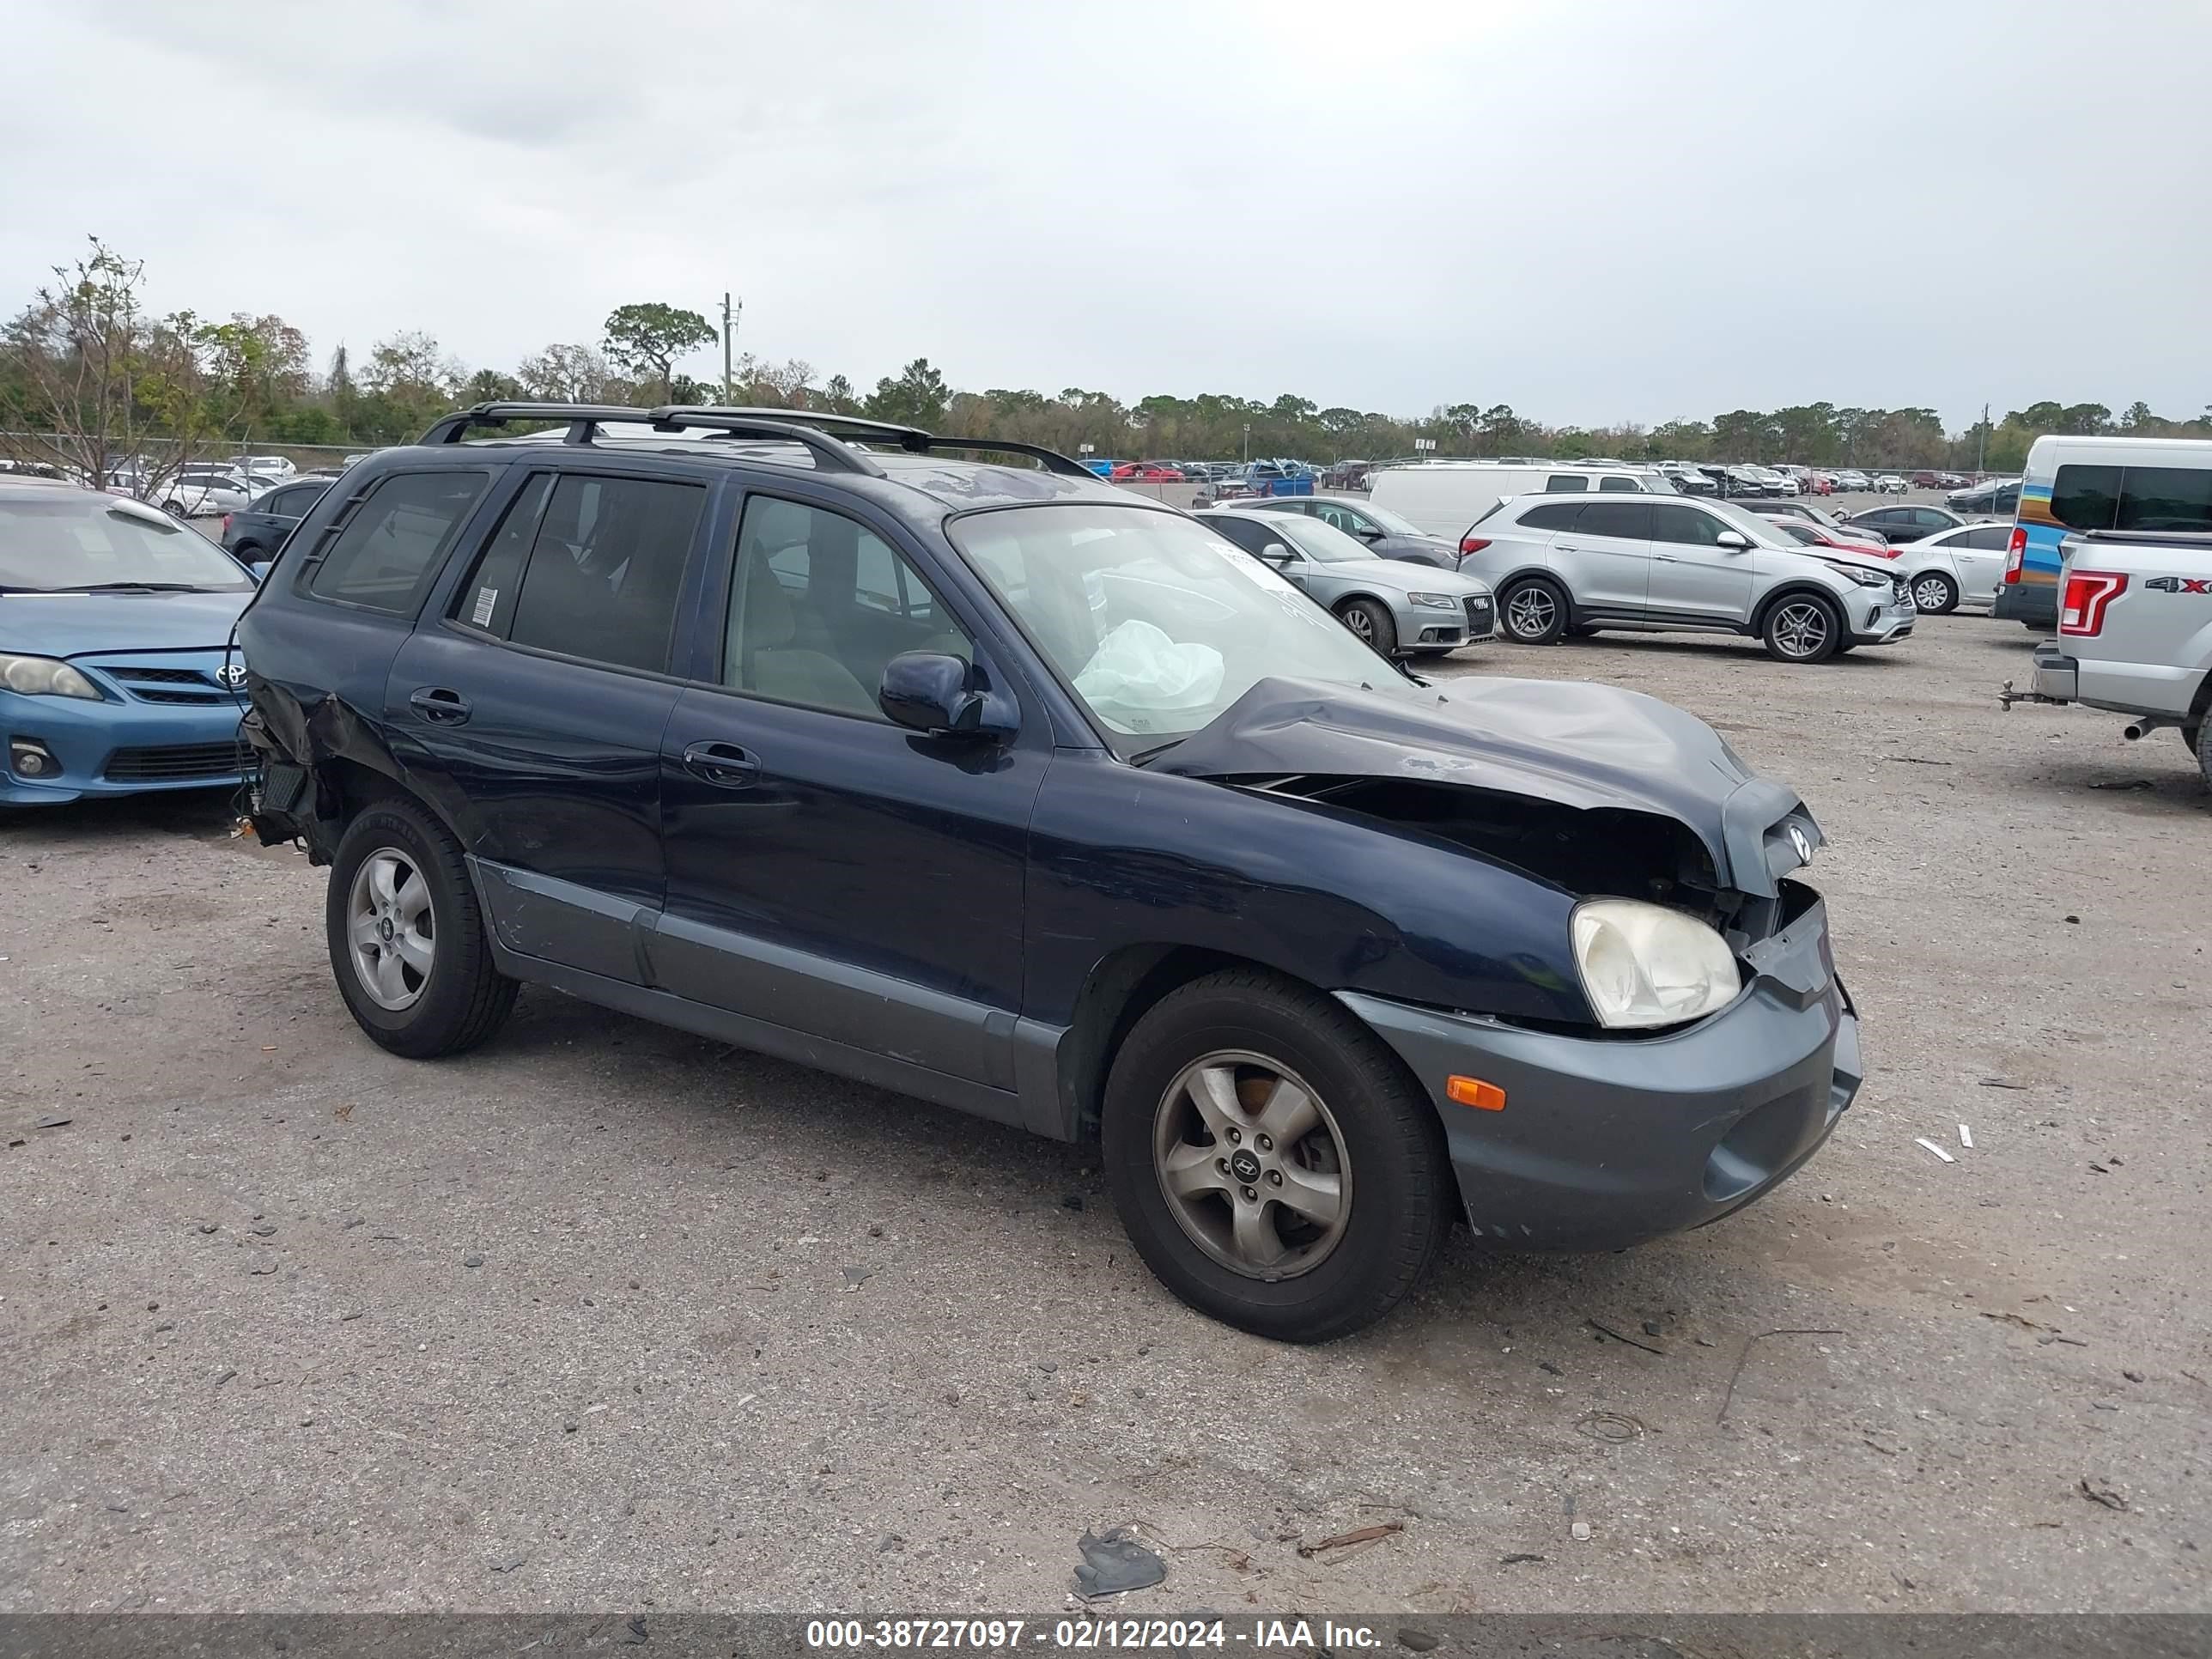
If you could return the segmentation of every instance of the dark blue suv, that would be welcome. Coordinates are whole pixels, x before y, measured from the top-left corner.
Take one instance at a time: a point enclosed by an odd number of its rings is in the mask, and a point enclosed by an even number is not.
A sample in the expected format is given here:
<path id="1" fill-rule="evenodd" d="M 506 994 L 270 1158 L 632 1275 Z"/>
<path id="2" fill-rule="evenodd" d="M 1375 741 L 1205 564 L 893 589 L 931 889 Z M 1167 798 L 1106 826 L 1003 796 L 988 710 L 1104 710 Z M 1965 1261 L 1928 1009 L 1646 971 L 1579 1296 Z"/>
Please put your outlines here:
<path id="1" fill-rule="evenodd" d="M 1858 1085 L 1856 1024 L 1833 969 L 1822 902 L 1795 876 L 1820 835 L 1794 793 L 1754 775 L 1704 723 L 1644 696 L 1596 685 L 1485 679 L 1437 688 L 1376 656 L 1294 587 L 1187 515 L 1107 484 L 1052 453 L 788 411 L 483 404 L 351 468 L 302 521 L 241 620 L 258 831 L 328 864 L 327 936 L 338 989 L 362 1029 L 392 1052 L 428 1059 L 485 1042 L 526 981 L 1066 1139 L 1097 1135 L 1116 1205 L 1143 1259 L 1189 1304 L 1259 1334 L 1313 1341 L 1364 1325 L 1407 1291 L 1455 1218 L 1513 1246 L 1608 1249 L 1714 1219 L 1772 1188 L 1821 1145 Z"/>

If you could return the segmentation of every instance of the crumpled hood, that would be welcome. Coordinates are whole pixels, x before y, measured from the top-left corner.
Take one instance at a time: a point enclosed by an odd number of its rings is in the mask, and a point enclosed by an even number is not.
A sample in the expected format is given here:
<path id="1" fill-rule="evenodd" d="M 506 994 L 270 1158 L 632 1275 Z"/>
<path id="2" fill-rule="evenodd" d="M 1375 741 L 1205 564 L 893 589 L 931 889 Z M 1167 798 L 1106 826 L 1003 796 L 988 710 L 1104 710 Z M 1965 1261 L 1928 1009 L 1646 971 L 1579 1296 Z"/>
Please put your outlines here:
<path id="1" fill-rule="evenodd" d="M 87 654 L 170 650 L 221 650 L 227 645 L 237 618 L 253 593 L 248 590 L 234 592 L 168 592 L 0 595 L 0 649 L 62 658 Z"/>
<path id="2" fill-rule="evenodd" d="M 1370 690 L 1289 678 L 1263 678 L 1206 726 L 1155 762 L 1156 770 L 1201 778 L 1313 775 L 1379 778 L 1455 786 L 1544 799 L 1581 809 L 1615 808 L 1661 814 L 1683 823 L 1705 844 L 1723 881 L 1746 892 L 1771 896 L 1777 877 L 1803 861 L 1788 832 L 1801 825 L 1808 852 L 1822 837 L 1792 791 L 1752 771 L 1710 725 L 1679 708 L 1644 694 L 1592 682 L 1480 678 L 1437 685 Z"/>

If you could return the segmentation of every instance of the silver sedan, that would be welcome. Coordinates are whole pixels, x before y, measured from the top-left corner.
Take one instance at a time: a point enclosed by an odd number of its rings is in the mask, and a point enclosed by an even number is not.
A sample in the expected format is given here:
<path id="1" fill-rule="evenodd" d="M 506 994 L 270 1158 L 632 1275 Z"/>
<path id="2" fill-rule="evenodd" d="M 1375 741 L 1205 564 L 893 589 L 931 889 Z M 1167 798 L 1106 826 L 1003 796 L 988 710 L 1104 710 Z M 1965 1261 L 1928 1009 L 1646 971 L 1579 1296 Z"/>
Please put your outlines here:
<path id="1" fill-rule="evenodd" d="M 1492 637 L 1497 619 L 1490 586 L 1478 579 L 1395 559 L 1377 559 L 1364 543 L 1325 522 L 1289 512 L 1237 508 L 1206 512 L 1194 515 L 1243 550 L 1267 563 L 1344 622 L 1352 631 L 1384 656 L 1439 653 Z"/>

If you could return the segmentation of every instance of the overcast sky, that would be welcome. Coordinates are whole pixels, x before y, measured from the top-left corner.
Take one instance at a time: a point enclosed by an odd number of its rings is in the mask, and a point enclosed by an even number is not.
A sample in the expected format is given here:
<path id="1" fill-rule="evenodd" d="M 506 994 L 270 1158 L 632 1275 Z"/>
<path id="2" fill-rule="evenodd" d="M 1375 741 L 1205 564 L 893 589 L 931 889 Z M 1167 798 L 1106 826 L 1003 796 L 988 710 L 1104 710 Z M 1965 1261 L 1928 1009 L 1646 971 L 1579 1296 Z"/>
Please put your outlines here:
<path id="1" fill-rule="evenodd" d="M 1601 424 L 1808 402 L 1938 408 L 1952 426 L 2047 397 L 2194 415 L 2212 398 L 2210 163 L 2212 9 L 2193 0 L 1952 0 L 1778 7 L 1762 0 L 1455 0 L 1437 5 L 1152 3 L 654 4 L 643 0 L 404 4 L 4 3 L 0 306 L 9 311 L 92 231 L 145 263 L 157 307 L 279 313 L 309 333 L 316 355 L 422 328 L 471 365 L 505 368 L 550 341 L 595 341 L 610 308 L 641 299 L 714 310 L 726 287 L 744 299 L 738 346 L 870 384 L 924 354 L 957 386 L 1304 397 L 1404 415 L 1469 400 L 1560 423 Z"/>

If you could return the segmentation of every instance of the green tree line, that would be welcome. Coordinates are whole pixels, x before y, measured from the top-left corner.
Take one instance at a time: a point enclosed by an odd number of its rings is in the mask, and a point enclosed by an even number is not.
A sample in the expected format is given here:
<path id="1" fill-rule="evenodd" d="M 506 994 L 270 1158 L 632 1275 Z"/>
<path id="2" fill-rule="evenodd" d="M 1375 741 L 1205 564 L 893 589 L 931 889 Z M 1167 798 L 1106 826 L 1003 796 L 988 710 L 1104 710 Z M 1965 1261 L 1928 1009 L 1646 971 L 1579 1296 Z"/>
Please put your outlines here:
<path id="1" fill-rule="evenodd" d="M 550 343 L 508 368 L 468 366 L 426 331 L 404 329 L 376 341 L 358 358 L 342 343 L 319 365 L 303 333 L 280 317 L 234 313 L 220 323 L 186 311 L 150 317 L 143 305 L 143 268 L 94 238 L 83 255 L 57 268 L 0 331 L 0 428 L 60 436 L 59 458 L 88 469 L 143 442 L 167 441 L 177 453 L 237 443 L 365 446 L 406 441 L 442 413 L 478 401 L 520 398 L 620 404 L 722 403 L 723 385 L 688 376 L 677 365 L 720 338 L 703 314 L 659 300 L 617 307 L 592 340 Z M 929 359 L 918 357 L 865 392 L 840 373 L 820 377 L 811 363 L 744 356 L 734 364 L 730 398 L 739 404 L 862 415 L 963 437 L 1002 437 L 1103 456 L 1218 460 L 1279 455 L 1316 461 L 1409 456 L 1424 440 L 1440 455 L 1583 457 L 2018 471 L 2033 439 L 2048 432 L 2212 437 L 2212 407 L 2187 419 L 2163 417 L 2139 401 L 2117 416 L 2105 404 L 2044 402 L 1950 433 L 1930 408 L 1867 409 L 1821 402 L 1766 411 L 1742 409 L 1650 427 L 1554 425 L 1479 400 L 1437 405 L 1423 416 L 1365 411 L 1284 393 L 1267 401 L 1221 393 L 1149 396 L 1129 404 L 1098 390 L 955 389 Z"/>

